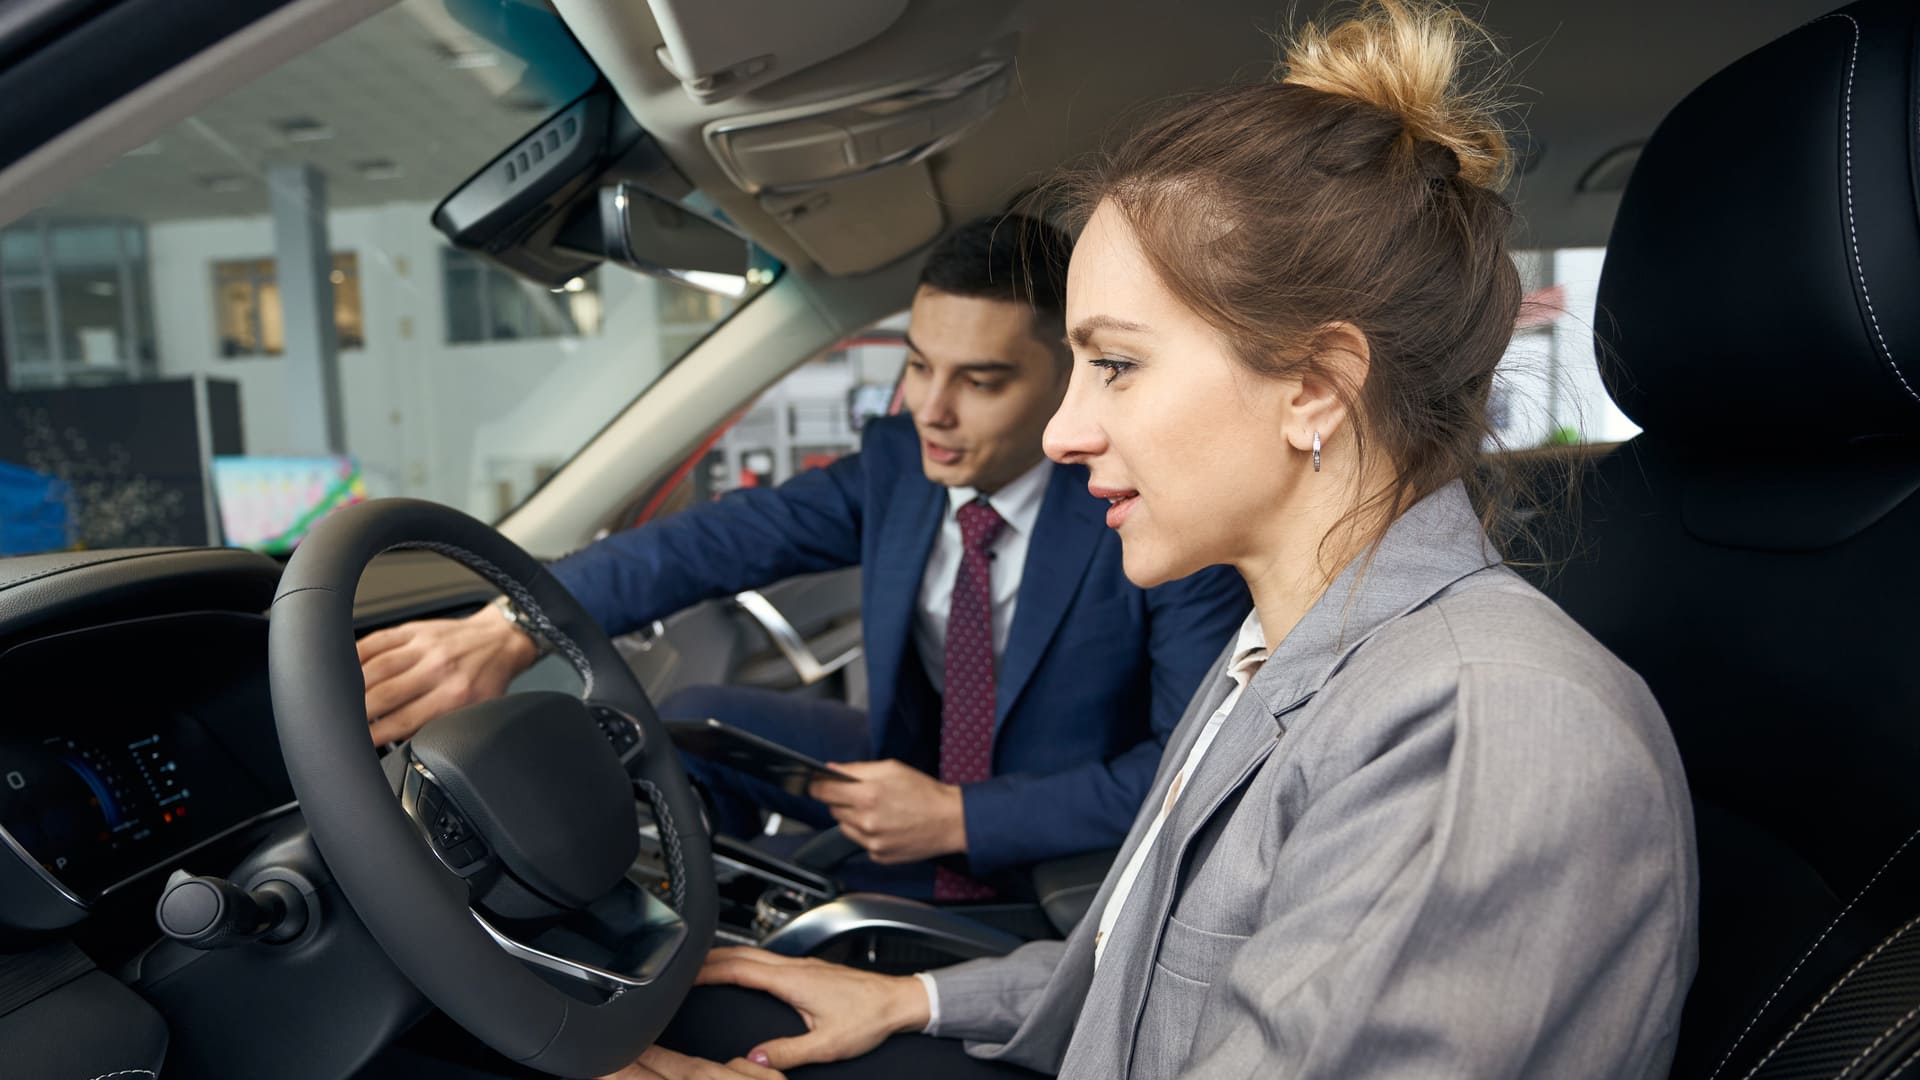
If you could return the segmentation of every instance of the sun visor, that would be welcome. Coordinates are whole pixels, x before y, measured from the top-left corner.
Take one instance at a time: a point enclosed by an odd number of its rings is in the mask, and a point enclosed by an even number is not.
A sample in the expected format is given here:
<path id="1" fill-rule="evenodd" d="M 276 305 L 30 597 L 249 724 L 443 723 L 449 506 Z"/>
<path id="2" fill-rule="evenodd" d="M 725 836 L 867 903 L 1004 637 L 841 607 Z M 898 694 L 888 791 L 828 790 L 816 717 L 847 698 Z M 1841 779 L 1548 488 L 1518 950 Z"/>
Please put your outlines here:
<path id="1" fill-rule="evenodd" d="M 761 0 L 647 0 L 664 43 L 656 55 L 664 67 L 679 80 L 689 96 L 699 104 L 713 104 L 842 54 L 878 36 L 905 12 L 909 0 L 810 0 L 804 3 L 769 4 Z"/>
<path id="2" fill-rule="evenodd" d="M 821 269 L 835 277 L 866 273 L 905 255 L 936 239 L 945 223 L 932 177 L 925 163 L 871 173 L 827 188 L 789 194 L 763 193 L 758 200 Z"/>

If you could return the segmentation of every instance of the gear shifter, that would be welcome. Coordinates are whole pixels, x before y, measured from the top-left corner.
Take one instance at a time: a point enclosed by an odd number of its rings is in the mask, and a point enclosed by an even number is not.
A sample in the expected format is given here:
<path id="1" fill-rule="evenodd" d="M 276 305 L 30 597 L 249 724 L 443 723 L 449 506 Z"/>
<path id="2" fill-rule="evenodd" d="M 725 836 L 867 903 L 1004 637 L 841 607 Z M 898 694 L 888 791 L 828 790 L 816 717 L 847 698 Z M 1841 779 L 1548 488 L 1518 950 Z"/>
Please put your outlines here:
<path id="1" fill-rule="evenodd" d="M 304 931 L 309 913 L 304 899 L 290 882 L 269 879 L 250 892 L 221 877 L 193 875 L 177 869 L 170 877 L 156 908 L 156 920 L 162 933 L 195 949 L 212 950 L 260 940 L 273 945 L 293 940 Z"/>

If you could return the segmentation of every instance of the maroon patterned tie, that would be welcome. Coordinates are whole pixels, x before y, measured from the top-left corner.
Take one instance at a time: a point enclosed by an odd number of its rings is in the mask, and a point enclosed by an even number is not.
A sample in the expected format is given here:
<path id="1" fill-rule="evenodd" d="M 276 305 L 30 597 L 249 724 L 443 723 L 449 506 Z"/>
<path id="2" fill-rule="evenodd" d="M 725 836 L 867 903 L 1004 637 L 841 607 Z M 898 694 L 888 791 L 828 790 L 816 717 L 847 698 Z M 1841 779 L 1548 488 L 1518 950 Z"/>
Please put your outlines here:
<path id="1" fill-rule="evenodd" d="M 991 755 L 996 691 L 994 665 L 989 547 L 1006 523 L 982 496 L 957 510 L 962 539 L 962 556 L 952 589 L 945 647 L 939 777 L 943 782 L 960 785 L 984 781 L 991 776 Z M 959 873 L 937 866 L 933 893 L 937 900 L 983 899 L 994 895 L 993 889 Z"/>

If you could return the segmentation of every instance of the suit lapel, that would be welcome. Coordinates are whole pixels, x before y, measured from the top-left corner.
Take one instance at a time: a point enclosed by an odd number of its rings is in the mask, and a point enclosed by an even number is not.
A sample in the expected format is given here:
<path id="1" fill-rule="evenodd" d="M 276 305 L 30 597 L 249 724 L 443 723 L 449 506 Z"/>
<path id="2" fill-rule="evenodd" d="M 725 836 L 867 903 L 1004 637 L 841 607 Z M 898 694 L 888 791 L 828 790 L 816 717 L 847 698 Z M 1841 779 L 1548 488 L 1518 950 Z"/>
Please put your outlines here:
<path id="1" fill-rule="evenodd" d="M 1188 779 L 1141 872 L 1135 892 L 1114 927 L 1113 938 L 1100 967 L 1114 966 L 1117 972 L 1113 1014 L 1117 1028 L 1112 1043 L 1121 1055 L 1116 1075 L 1127 1075 L 1131 1062 L 1133 1043 L 1162 934 L 1174 902 L 1179 872 L 1189 846 L 1209 820 L 1238 788 L 1244 786 L 1270 755 L 1283 732 L 1258 696 L 1242 693 L 1195 773 Z M 1175 772 L 1185 760 L 1184 750 L 1178 758 L 1169 757 Z"/>
<path id="2" fill-rule="evenodd" d="M 1070 935 L 1061 966 L 1061 988 L 1042 1005 L 1067 1010 L 1070 1032 L 1066 1054 L 1074 1059 L 1076 1076 L 1124 1076 L 1119 1064 L 1126 1054 L 1117 1032 L 1132 1029 L 1123 1011 L 1134 1005 L 1117 979 L 1097 979 L 1093 961 L 1094 934 L 1117 883 L 1118 874 L 1110 869 L 1087 912 Z M 1156 808 L 1164 801 L 1172 779 L 1202 731 L 1206 719 L 1218 708 L 1233 684 L 1222 674 L 1232 649 L 1231 643 L 1212 667 L 1202 692 L 1196 696 L 1171 737 L 1143 806 Z M 1125 867 L 1141 843 L 1153 815 L 1139 814 L 1112 866 Z M 1116 959 L 1110 951 L 1102 968 Z M 1148 884 L 1143 878 L 1136 887 L 1144 890 Z M 1123 940 L 1116 936 L 1115 947 Z"/>
<path id="3" fill-rule="evenodd" d="M 865 646 L 870 667 L 870 686 L 874 688 L 869 712 L 871 736 L 876 746 L 892 712 L 922 578 L 934 542 L 944 518 L 946 489 L 925 479 L 917 467 L 897 485 L 887 516 L 883 519 L 863 592 Z"/>
<path id="4" fill-rule="evenodd" d="M 1020 581 L 1017 605 L 996 682 L 996 731 L 1033 675 L 1046 648 L 1076 594 L 1105 526 L 1101 503 L 1085 493 L 1085 468 L 1063 466 L 1053 468 Z"/>
<path id="5" fill-rule="evenodd" d="M 1109 1074 L 1124 1077 L 1130 1069 L 1133 1045 L 1162 936 L 1176 898 L 1181 868 L 1194 839 L 1234 793 L 1244 786 L 1270 757 L 1296 711 L 1307 704 L 1353 651 L 1380 627 L 1418 607 L 1455 582 L 1496 562 L 1462 486 L 1455 482 L 1422 500 L 1393 524 L 1371 561 L 1357 558 L 1276 647 L 1240 698 L 1180 797 L 1148 856 L 1129 902 L 1115 926 L 1099 970 L 1115 969 L 1114 980 L 1095 979 L 1094 992 L 1111 1018 L 1105 1036 L 1118 1059 Z M 1179 755 L 1170 747 L 1154 789 L 1160 800 L 1195 739 L 1192 732 L 1176 732 Z M 1197 729 L 1206 717 L 1189 716 L 1183 723 Z M 1366 568 L 1366 588 L 1357 587 Z"/>

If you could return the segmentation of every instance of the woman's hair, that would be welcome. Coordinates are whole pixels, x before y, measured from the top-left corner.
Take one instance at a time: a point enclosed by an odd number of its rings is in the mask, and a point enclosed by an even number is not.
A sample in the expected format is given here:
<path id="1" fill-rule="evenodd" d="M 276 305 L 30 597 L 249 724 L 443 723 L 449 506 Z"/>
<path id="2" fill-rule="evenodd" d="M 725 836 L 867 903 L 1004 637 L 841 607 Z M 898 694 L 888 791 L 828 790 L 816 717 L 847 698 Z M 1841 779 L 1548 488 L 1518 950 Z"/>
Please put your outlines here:
<path id="1" fill-rule="evenodd" d="M 1512 168 L 1508 143 L 1496 119 L 1497 51 L 1485 32 L 1459 10 L 1422 0 L 1365 0 L 1349 18 L 1327 29 L 1310 22 L 1289 43 L 1271 81 L 1211 91 L 1183 100 L 1060 181 L 1070 223 L 1079 226 L 1104 202 L 1119 210 L 1162 282 L 1215 329 L 1242 365 L 1265 375 L 1329 377 L 1351 409 L 1359 454 L 1384 453 L 1398 482 L 1355 509 L 1346 522 L 1346 538 L 1370 545 L 1409 505 L 1456 478 L 1475 483 L 1475 464 L 1490 433 L 1487 409 L 1495 368 L 1508 345 L 1523 294 L 1506 242 L 1512 214 L 1500 191 Z M 1322 361 L 1323 330 L 1347 322 L 1365 333 L 1371 360 L 1363 386 L 1344 385 Z"/>

